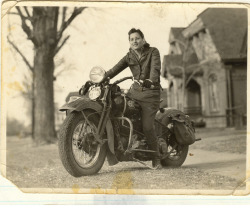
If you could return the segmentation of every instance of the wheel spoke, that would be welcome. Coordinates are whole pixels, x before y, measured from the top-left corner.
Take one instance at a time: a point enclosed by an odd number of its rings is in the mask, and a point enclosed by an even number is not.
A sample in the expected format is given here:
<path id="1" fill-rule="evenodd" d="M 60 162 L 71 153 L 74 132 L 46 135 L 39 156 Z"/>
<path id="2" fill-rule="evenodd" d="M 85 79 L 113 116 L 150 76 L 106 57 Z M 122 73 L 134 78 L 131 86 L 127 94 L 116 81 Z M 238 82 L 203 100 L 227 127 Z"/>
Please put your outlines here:
<path id="1" fill-rule="evenodd" d="M 85 165 L 86 163 L 86 152 L 84 150 L 83 155 L 83 161 Z"/>
<path id="2" fill-rule="evenodd" d="M 80 131 L 80 136 L 82 136 L 86 134 L 86 130 L 87 124 L 85 121 L 82 125 L 82 127 Z"/>
<path id="3" fill-rule="evenodd" d="M 101 147 L 99 146 L 92 145 L 93 133 L 95 132 L 96 128 L 95 124 L 87 125 L 89 124 L 85 122 L 87 121 L 82 121 L 76 126 L 74 132 L 73 130 L 72 142 L 73 154 L 77 163 L 81 166 L 81 167 L 86 168 L 90 167 L 95 163 L 99 156 Z M 89 136 L 90 139 L 87 138 L 87 139 L 82 142 L 82 140 L 81 142 L 81 146 L 78 146 L 78 141 L 81 140 L 85 136 Z"/>
<path id="4" fill-rule="evenodd" d="M 81 159 L 81 150 L 76 151 L 78 152 L 78 158 Z"/>

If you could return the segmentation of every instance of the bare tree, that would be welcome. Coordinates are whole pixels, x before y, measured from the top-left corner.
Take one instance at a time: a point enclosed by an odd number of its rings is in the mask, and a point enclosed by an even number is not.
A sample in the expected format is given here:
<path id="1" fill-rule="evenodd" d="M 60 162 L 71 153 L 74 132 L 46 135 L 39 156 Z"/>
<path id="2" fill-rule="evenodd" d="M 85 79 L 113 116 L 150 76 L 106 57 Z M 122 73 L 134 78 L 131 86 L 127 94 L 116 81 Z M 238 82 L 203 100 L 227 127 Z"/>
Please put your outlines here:
<path id="1" fill-rule="evenodd" d="M 28 60 L 23 53 L 13 41 L 12 42 L 10 38 L 8 35 L 7 40 L 13 48 L 21 57 L 23 61 L 29 70 L 30 73 L 28 74 L 24 74 L 24 78 L 23 85 L 24 88 L 22 92 L 21 91 L 22 96 L 30 102 L 31 106 L 31 126 L 31 130 L 32 138 L 34 138 L 34 110 L 35 105 L 34 90 L 34 69 L 32 65 L 30 64 Z"/>
<path id="2" fill-rule="evenodd" d="M 76 6 L 68 16 L 67 12 L 68 8 L 66 7 L 61 8 L 57 7 L 33 7 L 29 8 L 25 7 L 16 7 L 17 13 L 11 13 L 19 16 L 21 20 L 21 24 L 22 30 L 27 34 L 27 39 L 32 42 L 34 49 L 34 56 L 33 65 L 28 61 L 23 52 L 22 53 L 16 44 L 8 38 L 9 42 L 12 46 L 20 55 L 32 73 L 32 84 L 31 89 L 32 107 L 32 122 L 34 130 L 34 138 L 37 143 L 49 143 L 54 140 L 55 136 L 54 103 L 54 91 L 53 82 L 55 79 L 55 65 L 54 58 L 65 44 L 71 36 L 68 35 L 64 36 L 64 32 L 67 28 L 78 15 L 81 14 L 85 7 L 77 8 Z"/>

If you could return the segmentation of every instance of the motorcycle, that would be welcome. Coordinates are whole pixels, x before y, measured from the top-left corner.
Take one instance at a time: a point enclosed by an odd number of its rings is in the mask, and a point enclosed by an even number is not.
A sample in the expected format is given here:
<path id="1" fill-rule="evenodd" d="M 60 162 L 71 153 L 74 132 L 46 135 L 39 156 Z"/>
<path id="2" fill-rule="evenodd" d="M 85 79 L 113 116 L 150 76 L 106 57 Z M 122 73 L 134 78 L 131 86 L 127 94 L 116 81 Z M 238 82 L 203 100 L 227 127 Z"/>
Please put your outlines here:
<path id="1" fill-rule="evenodd" d="M 141 107 L 121 89 L 117 84 L 134 77 L 125 77 L 110 84 L 110 78 L 104 79 L 106 71 L 99 67 L 94 67 L 90 72 L 90 78 L 91 82 L 89 86 L 82 87 L 79 91 L 79 96 L 74 96 L 58 110 L 66 112 L 66 117 L 61 127 L 59 137 L 59 152 L 62 163 L 65 168 L 72 176 L 77 177 L 96 174 L 102 167 L 106 158 L 110 166 L 123 161 L 133 161 L 138 162 L 153 169 L 144 162 L 152 160 L 152 154 L 154 151 L 150 150 L 146 139 L 142 131 L 141 114 Z M 160 108 L 156 115 L 154 123 L 160 149 L 161 159 L 161 163 L 163 167 L 180 167 L 184 162 L 188 153 L 189 145 L 195 142 L 193 125 L 189 117 L 177 109 Z M 191 142 L 185 143 L 189 137 L 187 137 L 183 140 L 178 139 L 178 130 L 175 129 L 177 124 L 181 124 L 192 132 Z M 87 92 L 88 96 L 83 96 Z"/>

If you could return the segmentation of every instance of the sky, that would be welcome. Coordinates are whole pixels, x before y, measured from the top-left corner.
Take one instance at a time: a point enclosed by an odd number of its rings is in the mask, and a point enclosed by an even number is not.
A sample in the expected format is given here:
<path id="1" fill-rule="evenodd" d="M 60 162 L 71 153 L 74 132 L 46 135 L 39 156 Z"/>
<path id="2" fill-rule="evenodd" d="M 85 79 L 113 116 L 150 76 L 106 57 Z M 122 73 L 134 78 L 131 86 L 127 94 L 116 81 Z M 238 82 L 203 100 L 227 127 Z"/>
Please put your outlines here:
<path id="1" fill-rule="evenodd" d="M 60 67 L 56 68 L 55 74 L 61 71 L 63 71 L 54 83 L 55 95 L 55 100 L 59 107 L 64 104 L 66 96 L 69 92 L 76 91 L 89 79 L 89 72 L 91 68 L 98 65 L 109 71 L 121 58 L 125 56 L 129 49 L 128 32 L 132 27 L 141 29 L 145 36 L 146 41 L 152 46 L 158 48 L 162 59 L 168 52 L 169 47 L 168 42 L 169 32 L 171 27 L 187 27 L 192 21 L 196 19 L 197 15 L 207 8 L 208 5 L 204 4 L 203 5 L 182 3 L 176 4 L 165 4 L 161 3 L 157 4 L 124 4 L 106 4 L 103 6 L 90 7 L 84 10 L 72 23 L 64 33 L 64 37 L 69 34 L 70 38 L 55 59 L 57 63 L 62 57 L 65 61 Z M 27 116 L 27 103 L 20 94 L 23 80 L 29 78 L 29 72 L 19 55 L 12 50 L 7 43 L 3 44 L 4 58 L 8 60 L 8 64 L 4 68 L 8 75 L 7 90 L 8 98 L 7 102 L 8 112 L 8 116 L 10 116 L 24 122 L 25 124 L 29 124 L 30 120 Z M 33 61 L 33 51 L 31 42 L 26 40 L 26 36 L 20 27 L 20 21 L 18 16 L 12 15 L 5 16 L 3 28 L 3 32 L 7 33 L 12 40 L 17 44 L 31 62 Z M 131 75 L 130 69 L 126 69 L 112 80 Z M 131 81 L 126 81 L 120 86 L 123 88 L 129 88 Z M 162 83 L 163 87 L 167 86 L 163 79 Z M 22 108 L 17 110 L 17 106 Z M 4 39 L 6 43 L 6 37 Z"/>

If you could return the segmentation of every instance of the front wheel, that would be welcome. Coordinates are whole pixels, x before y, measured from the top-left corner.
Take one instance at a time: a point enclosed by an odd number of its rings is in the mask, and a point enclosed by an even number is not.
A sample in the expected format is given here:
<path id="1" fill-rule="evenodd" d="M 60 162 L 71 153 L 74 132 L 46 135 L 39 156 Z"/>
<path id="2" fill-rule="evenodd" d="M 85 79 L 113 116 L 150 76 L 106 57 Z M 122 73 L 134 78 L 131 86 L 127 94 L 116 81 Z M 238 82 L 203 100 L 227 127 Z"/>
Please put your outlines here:
<path id="1" fill-rule="evenodd" d="M 88 119 L 91 125 L 86 122 L 83 116 L 80 112 L 73 112 L 68 115 L 67 116 L 60 130 L 59 141 L 59 154 L 63 165 L 68 172 L 70 174 L 75 177 L 78 177 L 86 175 L 91 175 L 95 174 L 100 170 L 103 165 L 104 161 L 106 157 L 106 144 L 100 145 L 95 139 L 94 134 L 97 130 L 98 120 L 99 119 L 97 114 L 90 110 L 85 110 L 84 112 Z"/>

